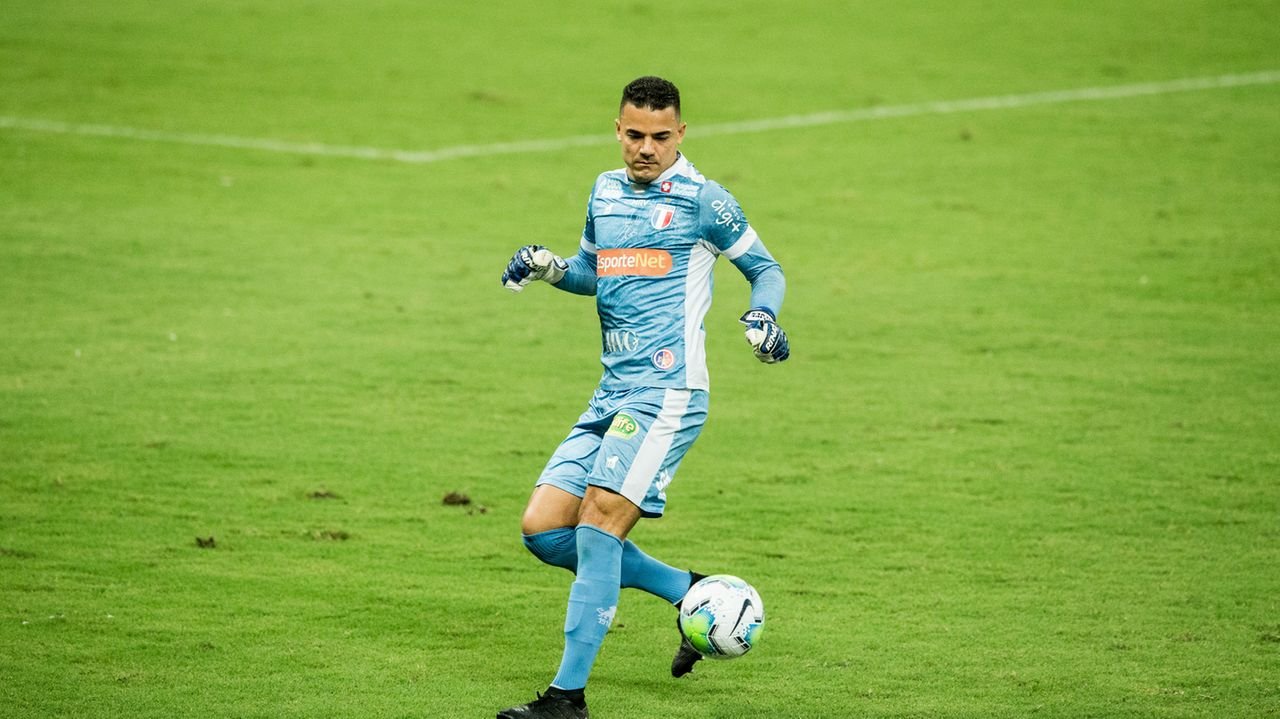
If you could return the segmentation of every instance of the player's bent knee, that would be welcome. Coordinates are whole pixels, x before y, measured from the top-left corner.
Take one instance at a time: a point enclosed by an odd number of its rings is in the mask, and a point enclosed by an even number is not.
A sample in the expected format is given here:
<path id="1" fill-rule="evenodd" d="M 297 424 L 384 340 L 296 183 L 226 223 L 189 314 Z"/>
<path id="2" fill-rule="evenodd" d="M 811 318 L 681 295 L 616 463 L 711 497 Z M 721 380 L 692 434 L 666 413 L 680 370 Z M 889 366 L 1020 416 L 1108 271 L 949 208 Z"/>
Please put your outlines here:
<path id="1" fill-rule="evenodd" d="M 527 549 L 535 556 L 546 564 L 576 571 L 577 558 L 575 528 L 570 527 L 562 527 L 531 534 L 523 534 L 523 541 Z"/>
<path id="2" fill-rule="evenodd" d="M 592 486 L 588 490 L 583 502 L 579 516 L 579 524 L 591 525 L 624 541 L 641 516 L 641 509 L 625 497 L 604 488 Z"/>
<path id="3" fill-rule="evenodd" d="M 521 530 L 524 535 L 531 535 L 558 528 L 576 526 L 581 501 L 577 496 L 553 486 L 541 485 L 536 487 L 522 516 Z"/>

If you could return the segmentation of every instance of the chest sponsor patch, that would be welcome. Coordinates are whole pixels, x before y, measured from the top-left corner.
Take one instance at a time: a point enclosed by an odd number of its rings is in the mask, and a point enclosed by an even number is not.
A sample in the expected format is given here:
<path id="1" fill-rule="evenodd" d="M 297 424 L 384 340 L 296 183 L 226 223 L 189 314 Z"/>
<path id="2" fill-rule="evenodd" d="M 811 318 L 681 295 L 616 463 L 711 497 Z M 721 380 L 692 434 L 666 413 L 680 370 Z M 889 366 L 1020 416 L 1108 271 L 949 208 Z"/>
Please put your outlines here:
<path id="1" fill-rule="evenodd" d="M 617 276 L 665 276 L 672 270 L 673 262 L 671 254 L 665 250 L 641 248 L 601 249 L 597 255 L 597 273 L 598 277 Z"/>

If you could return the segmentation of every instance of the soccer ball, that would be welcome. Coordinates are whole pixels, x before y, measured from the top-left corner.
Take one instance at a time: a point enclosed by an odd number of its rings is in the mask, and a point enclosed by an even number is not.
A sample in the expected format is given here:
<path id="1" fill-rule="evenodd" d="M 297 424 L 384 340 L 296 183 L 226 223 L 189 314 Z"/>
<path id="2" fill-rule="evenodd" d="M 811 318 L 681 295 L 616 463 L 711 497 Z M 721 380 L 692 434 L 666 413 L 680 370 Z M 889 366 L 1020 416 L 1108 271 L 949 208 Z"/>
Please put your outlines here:
<path id="1" fill-rule="evenodd" d="M 741 578 L 728 575 L 713 575 L 703 579 L 691 587 L 682 600 L 679 618 L 679 627 L 682 634 L 699 653 L 708 658 L 723 659 L 735 658 L 747 653 L 760 638 L 765 617 L 763 602 L 755 589 Z"/>

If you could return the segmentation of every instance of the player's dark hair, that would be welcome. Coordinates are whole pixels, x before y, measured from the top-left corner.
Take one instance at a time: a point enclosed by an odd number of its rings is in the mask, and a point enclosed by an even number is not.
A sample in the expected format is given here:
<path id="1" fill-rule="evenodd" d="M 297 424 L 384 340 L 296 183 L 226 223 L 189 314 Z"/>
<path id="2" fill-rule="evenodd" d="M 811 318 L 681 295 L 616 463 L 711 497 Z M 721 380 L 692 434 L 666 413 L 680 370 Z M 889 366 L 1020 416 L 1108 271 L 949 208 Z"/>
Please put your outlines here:
<path id="1" fill-rule="evenodd" d="M 677 118 L 680 116 L 680 97 L 678 88 L 671 82 L 662 78 L 654 76 L 644 76 L 634 80 L 623 89 L 622 97 L 619 108 L 619 113 L 625 105 L 630 104 L 642 109 L 657 110 L 673 107 Z"/>

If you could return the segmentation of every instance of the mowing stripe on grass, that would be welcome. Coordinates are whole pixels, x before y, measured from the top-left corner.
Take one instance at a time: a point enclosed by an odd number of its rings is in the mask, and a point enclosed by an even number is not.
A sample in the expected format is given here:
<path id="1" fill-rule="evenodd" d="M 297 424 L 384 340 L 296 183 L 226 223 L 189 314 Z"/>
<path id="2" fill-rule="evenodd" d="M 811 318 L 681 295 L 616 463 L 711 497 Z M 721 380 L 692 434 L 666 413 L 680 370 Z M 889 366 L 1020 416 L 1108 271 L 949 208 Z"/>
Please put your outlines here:
<path id="1" fill-rule="evenodd" d="M 1124 85 L 1092 87 L 1064 90 L 874 107 L 701 125 L 689 131 L 696 137 L 750 133 L 781 129 L 823 126 L 884 119 L 1018 108 L 1076 102 L 1109 100 L 1195 91 L 1280 83 L 1280 70 L 1234 74 Z M 430 163 L 461 158 L 556 151 L 578 147 L 610 144 L 616 141 L 606 133 L 562 137 L 539 140 L 455 146 L 423 151 L 295 142 L 217 134 L 188 133 L 98 124 L 84 124 L 0 115 L 0 129 L 7 129 L 254 150 L 312 156 L 326 156 L 411 163 Z"/>

